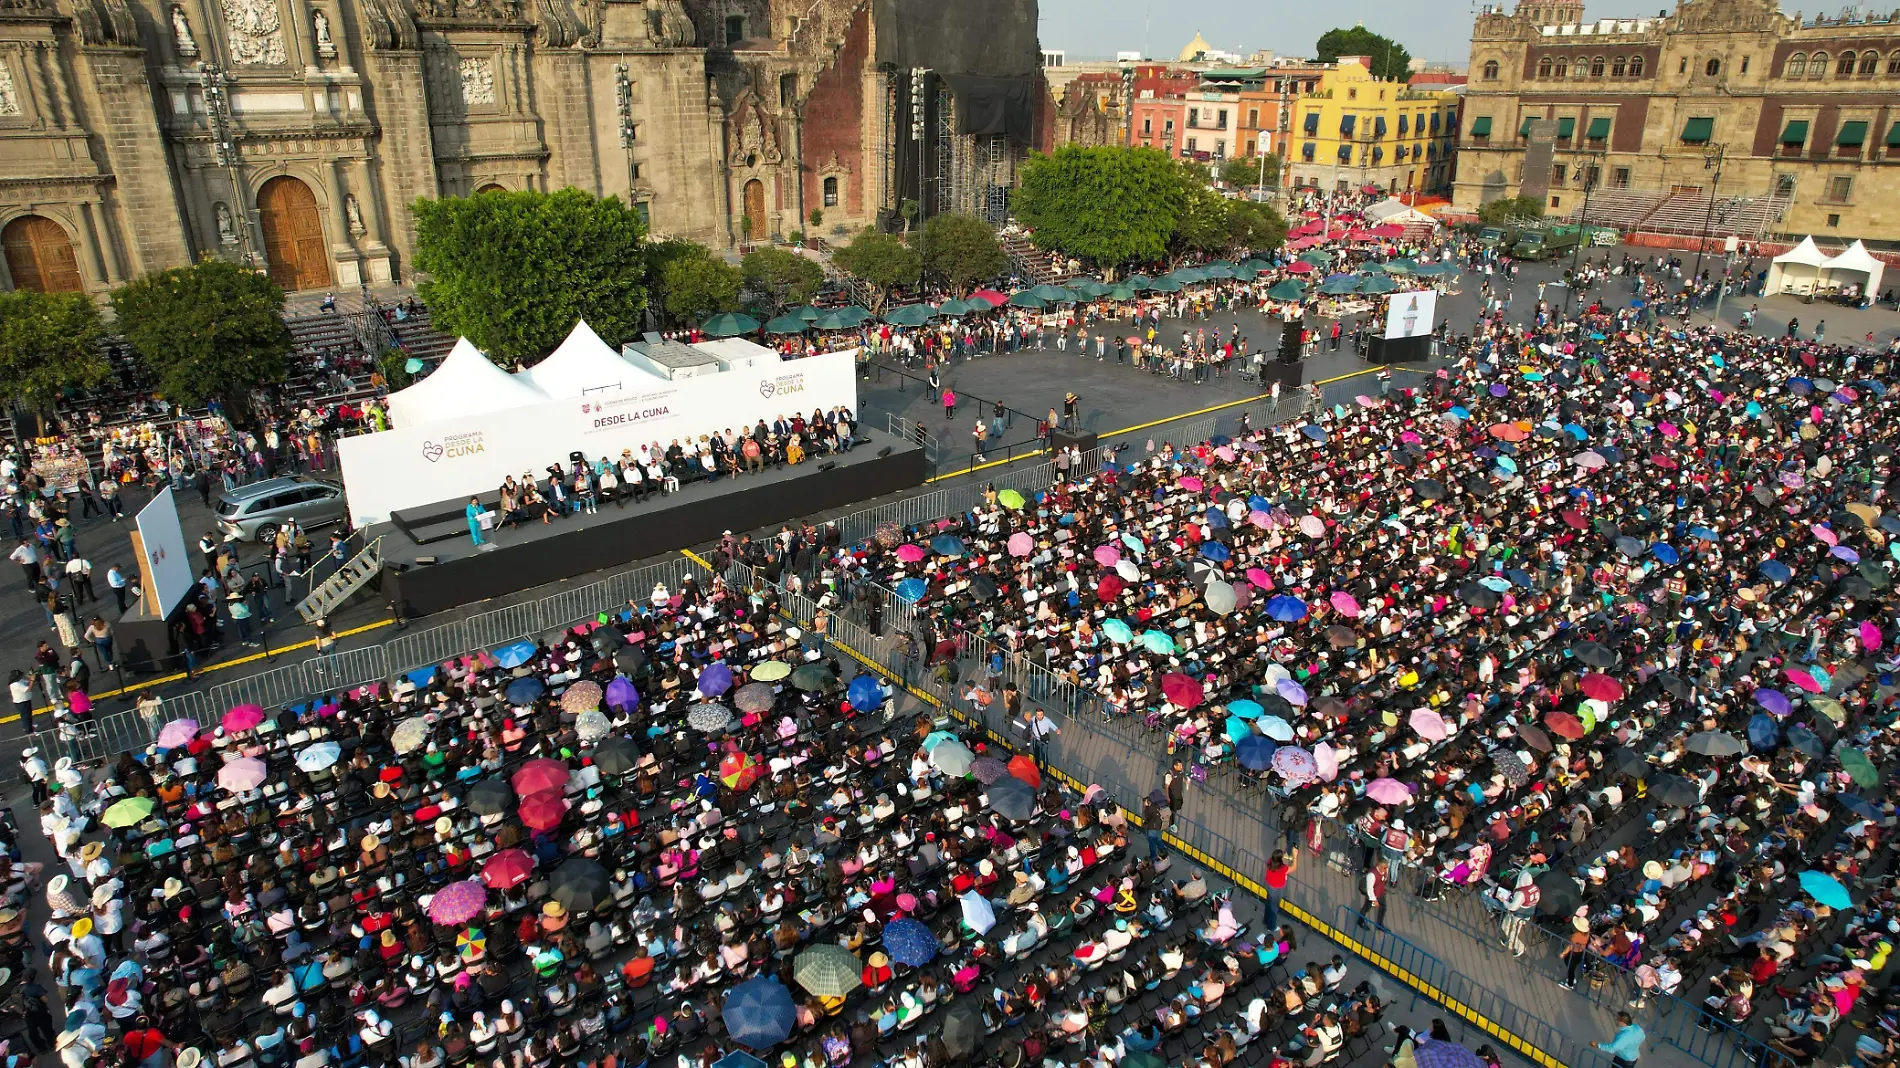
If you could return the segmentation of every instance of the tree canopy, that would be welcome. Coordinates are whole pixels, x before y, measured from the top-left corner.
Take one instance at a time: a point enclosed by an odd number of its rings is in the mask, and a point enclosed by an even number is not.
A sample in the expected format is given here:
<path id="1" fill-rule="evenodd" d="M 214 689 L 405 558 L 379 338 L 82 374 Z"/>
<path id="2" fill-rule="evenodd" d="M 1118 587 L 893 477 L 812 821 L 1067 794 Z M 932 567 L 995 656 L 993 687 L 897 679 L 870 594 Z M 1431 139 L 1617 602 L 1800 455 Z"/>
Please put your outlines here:
<path id="1" fill-rule="evenodd" d="M 1262 158 L 1256 157 L 1239 157 L 1228 160 L 1221 168 L 1220 178 L 1223 183 L 1234 188 L 1251 188 L 1262 184 L 1272 186 L 1277 184 L 1282 164 L 1282 157 L 1277 153 L 1269 153 L 1264 160 L 1264 179 Z"/>
<path id="2" fill-rule="evenodd" d="M 1527 196 L 1497 198 L 1481 205 L 1478 214 L 1480 221 L 1486 224 L 1495 224 L 1517 220 L 1540 218 L 1543 214 L 1543 204 L 1540 198 Z"/>
<path id="3" fill-rule="evenodd" d="M 0 293 L 0 393 L 37 410 L 50 410 L 64 390 L 96 386 L 110 376 L 110 363 L 97 346 L 102 330 L 97 309 L 89 297 L 80 293 L 47 294 L 24 289 Z"/>
<path id="4" fill-rule="evenodd" d="M 650 245 L 649 258 L 651 274 L 661 308 L 675 324 L 697 324 L 717 312 L 736 310 L 743 281 L 740 271 L 704 246 L 689 241 L 671 240 Z"/>
<path id="5" fill-rule="evenodd" d="M 1004 273 L 1008 268 L 1008 258 L 999 245 L 994 230 L 985 222 L 972 216 L 959 214 L 942 214 L 930 219 L 923 228 L 921 250 L 926 271 L 960 295 L 978 285 Z"/>
<path id="6" fill-rule="evenodd" d="M 1372 72 L 1375 76 L 1403 81 L 1409 79 L 1411 54 L 1401 43 L 1373 32 L 1361 25 L 1350 28 L 1335 28 L 1320 36 L 1316 44 L 1316 59 L 1320 62 L 1335 62 L 1341 56 L 1364 56 L 1370 59 Z"/>
<path id="7" fill-rule="evenodd" d="M 1020 187 L 1013 202 L 1016 215 L 1032 232 L 1032 241 L 1040 248 L 1059 251 L 1101 266 L 1162 259 L 1187 199 L 1180 166 L 1163 152 L 1152 148 L 1112 146 L 1085 147 L 1069 145 L 1047 156 L 1034 155 L 1023 165 Z"/>
<path id="8" fill-rule="evenodd" d="M 820 265 L 810 259 L 784 249 L 767 247 L 754 250 L 743 257 L 740 270 L 746 286 L 762 299 L 767 317 L 775 316 L 789 306 L 809 303 L 823 283 L 824 273 Z"/>
<path id="9" fill-rule="evenodd" d="M 848 245 L 833 252 L 833 262 L 841 269 L 873 285 L 878 291 L 878 305 L 887 300 L 890 289 L 919 280 L 922 269 L 921 255 L 897 236 L 866 227 L 857 234 Z"/>
<path id="10" fill-rule="evenodd" d="M 1228 200 L 1227 205 L 1227 227 L 1231 247 L 1248 251 L 1264 251 L 1277 248 L 1284 243 L 1288 229 L 1286 221 L 1279 211 L 1270 205 L 1244 200 Z"/>
<path id="11" fill-rule="evenodd" d="M 413 206 L 417 240 L 415 267 L 428 276 L 417 288 L 439 330 L 464 336 L 503 365 L 539 359 L 562 341 L 581 318 L 614 347 L 638 334 L 647 302 L 649 270 L 644 224 L 637 213 L 615 197 L 599 198 L 571 188 L 555 192 L 497 191 L 467 198 L 419 199 Z"/>
<path id="12" fill-rule="evenodd" d="M 154 369 L 161 394 L 178 404 L 195 405 L 220 400 L 235 423 L 248 419 L 250 390 L 282 380 L 293 339 L 282 317 L 284 293 L 266 276 L 244 267 L 209 257 L 193 265 L 148 274 L 116 290 L 111 297 L 117 329 Z"/>

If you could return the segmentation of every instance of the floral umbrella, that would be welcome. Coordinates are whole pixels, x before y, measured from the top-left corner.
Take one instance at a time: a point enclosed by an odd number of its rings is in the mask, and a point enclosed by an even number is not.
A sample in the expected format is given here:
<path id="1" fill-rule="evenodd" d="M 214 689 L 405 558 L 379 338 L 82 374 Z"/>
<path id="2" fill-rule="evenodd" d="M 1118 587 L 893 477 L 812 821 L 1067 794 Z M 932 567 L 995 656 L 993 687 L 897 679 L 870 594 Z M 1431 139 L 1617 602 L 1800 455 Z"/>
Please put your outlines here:
<path id="1" fill-rule="evenodd" d="M 602 688 L 596 683 L 583 680 L 571 684 L 563 693 L 560 700 L 561 706 L 567 712 L 577 714 L 597 709 L 601 702 L 603 695 Z"/>
<path id="2" fill-rule="evenodd" d="M 487 901 L 487 887 L 478 879 L 467 879 L 449 884 L 434 894 L 429 904 L 428 913 L 431 921 L 444 926 L 456 926 L 467 922 L 480 914 Z"/>

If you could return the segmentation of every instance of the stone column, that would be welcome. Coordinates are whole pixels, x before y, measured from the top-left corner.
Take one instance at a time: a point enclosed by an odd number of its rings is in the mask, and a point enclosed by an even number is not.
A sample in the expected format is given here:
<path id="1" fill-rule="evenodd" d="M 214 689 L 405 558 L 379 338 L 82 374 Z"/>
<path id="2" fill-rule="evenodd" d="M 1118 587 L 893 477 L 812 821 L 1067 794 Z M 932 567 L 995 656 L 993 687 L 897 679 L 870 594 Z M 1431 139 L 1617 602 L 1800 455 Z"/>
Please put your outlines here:
<path id="1" fill-rule="evenodd" d="M 21 64 L 25 71 L 27 83 L 26 90 L 38 115 L 39 125 L 48 128 L 58 128 L 63 122 L 53 98 L 42 60 L 45 47 L 45 42 L 32 42 L 19 45 Z"/>
<path id="2" fill-rule="evenodd" d="M 332 172 L 329 194 L 333 230 L 332 241 L 332 253 L 337 269 L 337 285 L 342 286 L 354 285 L 364 280 L 359 262 L 362 257 L 354 247 L 345 209 L 345 199 L 348 194 L 346 174 L 349 163 L 345 158 L 339 157 L 331 162 Z"/>
<path id="3" fill-rule="evenodd" d="M 50 84 L 53 100 L 58 112 L 58 126 L 71 127 L 78 124 L 72 99 L 65 80 L 65 68 L 58 53 L 57 42 L 47 42 L 42 47 L 41 57 L 44 64 L 46 82 Z"/>
<path id="4" fill-rule="evenodd" d="M 808 214 L 805 205 L 805 187 L 806 163 L 803 153 L 802 128 L 802 112 L 794 105 L 789 111 L 790 152 L 789 157 L 793 165 L 794 185 L 791 201 L 795 217 L 794 225 L 790 229 L 805 231 Z"/>

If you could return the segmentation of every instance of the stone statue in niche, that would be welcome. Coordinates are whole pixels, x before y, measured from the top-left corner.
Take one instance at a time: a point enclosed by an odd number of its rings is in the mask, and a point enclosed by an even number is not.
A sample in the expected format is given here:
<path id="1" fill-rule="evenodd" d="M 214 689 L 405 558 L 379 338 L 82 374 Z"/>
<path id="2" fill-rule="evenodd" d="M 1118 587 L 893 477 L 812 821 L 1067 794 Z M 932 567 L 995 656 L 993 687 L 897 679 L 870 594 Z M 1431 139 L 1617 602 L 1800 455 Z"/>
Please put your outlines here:
<path id="1" fill-rule="evenodd" d="M 322 10 L 315 10 L 312 15 L 315 44 L 318 54 L 325 58 L 333 58 L 338 53 L 332 36 L 329 18 Z"/>
<path id="2" fill-rule="evenodd" d="M 366 230 L 357 198 L 352 194 L 347 194 L 345 200 L 345 210 L 348 229 L 352 235 L 360 236 L 364 234 Z"/>
<path id="3" fill-rule="evenodd" d="M 218 233 L 219 243 L 225 247 L 235 246 L 238 242 L 238 238 L 235 232 L 231 212 L 225 203 L 220 202 L 215 205 L 215 217 Z"/>
<path id="4" fill-rule="evenodd" d="M 182 57 L 195 57 L 199 52 L 187 16 L 180 5 L 173 5 L 170 10 L 170 16 L 177 52 Z"/>

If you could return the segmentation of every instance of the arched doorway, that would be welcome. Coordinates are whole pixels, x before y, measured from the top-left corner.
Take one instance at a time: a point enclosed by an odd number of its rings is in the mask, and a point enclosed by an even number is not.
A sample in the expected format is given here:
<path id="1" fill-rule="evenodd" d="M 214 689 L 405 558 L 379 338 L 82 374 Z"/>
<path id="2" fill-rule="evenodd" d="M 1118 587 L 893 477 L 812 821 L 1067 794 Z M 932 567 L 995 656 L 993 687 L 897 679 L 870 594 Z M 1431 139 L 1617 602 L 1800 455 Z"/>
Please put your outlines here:
<path id="1" fill-rule="evenodd" d="M 286 290 L 322 288 L 333 284 L 316 198 L 303 182 L 289 176 L 280 176 L 267 181 L 259 191 L 257 200 L 269 276 L 274 283 Z"/>
<path id="2" fill-rule="evenodd" d="M 46 293 L 79 292 L 84 288 L 75 250 L 64 229 L 51 219 L 36 215 L 27 215 L 11 220 L 0 233 L 7 265 L 15 288 Z"/>
<path id="3" fill-rule="evenodd" d="M 763 240 L 767 235 L 766 205 L 765 188 L 761 180 L 753 179 L 748 181 L 744 187 L 744 198 L 746 225 L 746 232 L 744 236 L 746 240 Z"/>
<path id="4" fill-rule="evenodd" d="M 507 192 L 505 187 L 496 183 L 489 183 L 483 185 L 476 190 L 477 195 L 492 192 Z"/>

